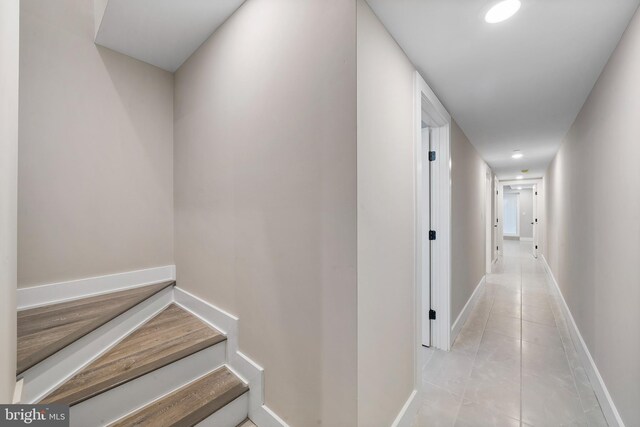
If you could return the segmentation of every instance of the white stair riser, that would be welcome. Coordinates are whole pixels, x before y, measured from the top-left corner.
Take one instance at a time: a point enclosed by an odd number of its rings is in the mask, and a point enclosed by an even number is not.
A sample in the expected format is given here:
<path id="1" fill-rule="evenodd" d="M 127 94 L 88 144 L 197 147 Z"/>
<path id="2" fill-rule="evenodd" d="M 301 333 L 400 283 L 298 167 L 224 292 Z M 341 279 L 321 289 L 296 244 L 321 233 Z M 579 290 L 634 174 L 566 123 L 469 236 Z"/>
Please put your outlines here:
<path id="1" fill-rule="evenodd" d="M 236 427 L 247 418 L 249 407 L 249 393 L 244 393 L 244 394 L 220 409 L 196 425 L 198 427 Z"/>
<path id="2" fill-rule="evenodd" d="M 38 364 L 24 372 L 21 376 L 24 380 L 24 385 L 21 403 L 35 403 L 44 397 L 100 355 L 112 347 L 140 326 L 173 302 L 173 289 L 169 287 L 159 292 L 117 317 L 67 346 Z"/>
<path id="3" fill-rule="evenodd" d="M 191 382 L 218 367 L 224 365 L 226 358 L 226 340 L 215 345 L 172 363 L 71 407 L 70 412 L 71 427 L 105 426 L 133 412 Z"/>

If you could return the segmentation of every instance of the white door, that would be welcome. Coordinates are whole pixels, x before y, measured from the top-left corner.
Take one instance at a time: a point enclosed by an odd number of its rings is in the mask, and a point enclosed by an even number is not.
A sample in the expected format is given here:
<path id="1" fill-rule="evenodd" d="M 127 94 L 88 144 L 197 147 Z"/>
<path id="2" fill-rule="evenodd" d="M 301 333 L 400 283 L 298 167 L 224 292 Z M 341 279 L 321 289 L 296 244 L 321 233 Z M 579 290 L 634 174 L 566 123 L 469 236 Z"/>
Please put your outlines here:
<path id="1" fill-rule="evenodd" d="M 538 212 L 537 193 L 538 195 L 537 189 L 537 185 L 534 185 L 532 189 L 532 194 L 533 200 L 532 209 L 533 213 L 532 217 L 533 231 L 533 246 L 532 248 L 534 257 L 538 259 Z"/>
<path id="2" fill-rule="evenodd" d="M 420 163 L 418 173 L 419 184 L 421 225 L 421 252 L 420 257 L 421 261 L 422 300 L 421 306 L 422 324 L 422 344 L 425 346 L 431 346 L 431 322 L 429 314 L 431 307 L 431 254 L 430 250 L 431 242 L 429 238 L 430 226 L 430 213 L 431 209 L 430 200 L 430 163 L 429 159 L 430 143 L 430 135 L 429 128 L 422 128 L 422 142 L 420 150 Z"/>
<path id="3" fill-rule="evenodd" d="M 504 192 L 503 186 L 499 184 L 498 187 L 498 191 L 497 200 L 498 204 L 497 213 L 497 234 L 496 245 L 498 248 L 498 255 L 502 257 L 503 253 L 504 240 L 503 238 L 504 214 L 503 210 L 504 210 L 503 196 Z"/>
<path id="4" fill-rule="evenodd" d="M 493 225 L 494 221 L 492 218 L 492 200 L 493 198 L 491 193 L 492 189 L 491 187 L 492 183 L 491 174 L 488 170 L 486 173 L 485 200 L 485 242 L 486 264 L 486 273 L 491 273 L 491 266 L 494 252 L 492 248 L 492 238 L 494 231 Z"/>
<path id="5" fill-rule="evenodd" d="M 497 259 L 499 255 L 498 248 L 498 214 L 499 210 L 498 205 L 499 183 L 497 177 L 494 177 L 494 205 L 492 223 L 493 221 L 493 231 L 494 235 L 493 242 L 493 248 L 494 254 L 493 259 Z"/>

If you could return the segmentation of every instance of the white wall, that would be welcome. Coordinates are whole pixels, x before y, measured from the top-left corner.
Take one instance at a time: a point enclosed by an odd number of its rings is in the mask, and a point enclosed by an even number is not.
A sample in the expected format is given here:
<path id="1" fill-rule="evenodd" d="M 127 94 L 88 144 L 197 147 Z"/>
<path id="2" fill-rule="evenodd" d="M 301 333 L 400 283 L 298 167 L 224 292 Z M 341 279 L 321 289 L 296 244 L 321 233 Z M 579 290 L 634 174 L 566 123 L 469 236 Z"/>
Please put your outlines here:
<path id="1" fill-rule="evenodd" d="M 18 282 L 21 287 L 169 264 L 173 264 L 173 76 L 167 72 L 128 57 L 94 45 L 93 0 L 21 0 L 19 195 L 18 253 Z"/>
<path id="2" fill-rule="evenodd" d="M 570 130 L 559 152 L 548 169 L 544 182 L 546 192 L 547 246 L 544 252 L 580 331 L 617 408 L 626 426 L 640 426 L 640 310 L 640 196 L 640 169 L 637 164 L 640 157 L 640 119 L 640 13 L 636 13 Z"/>
<path id="3" fill-rule="evenodd" d="M 0 5 L 0 296 L 0 403 L 11 403 L 15 384 L 16 360 L 16 303 L 15 299 L 17 275 L 17 157 L 18 153 L 19 49 L 19 0 L 1 0 Z"/>
<path id="4" fill-rule="evenodd" d="M 355 1 L 338 0 L 249 0 L 217 30 L 175 74 L 175 130 L 176 260 L 179 286 L 240 317 L 240 350 L 265 368 L 266 404 L 292 426 L 354 427 L 356 421 L 356 112 Z"/>
<path id="5" fill-rule="evenodd" d="M 414 121 L 414 67 L 365 2 L 358 0 L 358 46 L 357 50 L 358 126 L 358 425 L 363 427 L 376 426 L 390 426 L 414 388 L 415 316 L 414 288 L 415 272 L 415 195 Z"/>
<path id="6" fill-rule="evenodd" d="M 452 204 L 451 243 L 451 318 L 453 322 L 457 318 L 485 273 L 486 250 L 485 231 L 486 227 L 485 216 L 485 208 L 486 174 L 489 169 L 457 123 L 453 121 L 451 128 L 451 200 Z"/>

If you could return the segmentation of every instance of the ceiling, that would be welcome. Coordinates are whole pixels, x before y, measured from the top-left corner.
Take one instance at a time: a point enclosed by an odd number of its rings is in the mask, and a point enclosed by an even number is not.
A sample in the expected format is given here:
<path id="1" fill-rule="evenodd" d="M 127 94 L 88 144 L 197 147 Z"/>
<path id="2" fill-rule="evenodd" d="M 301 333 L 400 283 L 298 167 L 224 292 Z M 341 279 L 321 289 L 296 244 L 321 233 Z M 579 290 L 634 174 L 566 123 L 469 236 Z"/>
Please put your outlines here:
<path id="1" fill-rule="evenodd" d="M 242 4 L 245 0 L 96 0 L 96 10 L 98 14 L 104 10 L 102 17 L 97 16 L 96 23 L 97 29 L 96 43 L 100 45 L 141 60 L 171 72 L 175 72 L 189 56 Z"/>
<path id="2" fill-rule="evenodd" d="M 370 5 L 469 138 L 500 179 L 514 179 L 524 169 L 530 169 L 525 178 L 541 177 L 552 159 L 637 7 L 640 0 L 523 0 L 520 11 L 509 20 L 496 24 L 487 24 L 483 16 L 496 1 L 476 0 L 367 0 Z M 511 159 L 514 150 L 521 150 L 525 157 L 518 160 Z"/>

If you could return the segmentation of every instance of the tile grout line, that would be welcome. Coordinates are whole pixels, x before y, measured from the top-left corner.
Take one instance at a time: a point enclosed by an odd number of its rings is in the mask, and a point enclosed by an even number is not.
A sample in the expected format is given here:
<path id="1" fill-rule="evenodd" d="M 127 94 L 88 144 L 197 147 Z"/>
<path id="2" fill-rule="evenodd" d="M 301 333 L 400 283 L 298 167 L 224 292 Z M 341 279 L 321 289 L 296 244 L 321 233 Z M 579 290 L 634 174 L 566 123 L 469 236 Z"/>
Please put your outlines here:
<path id="1" fill-rule="evenodd" d="M 473 354 L 472 362 L 470 371 L 467 377 L 467 382 L 464 387 L 461 397 L 460 403 L 457 409 L 454 423 L 457 423 L 461 407 L 462 407 L 465 397 L 469 381 L 472 374 L 475 366 L 475 362 L 486 331 L 486 327 L 488 323 L 489 318 L 491 314 L 495 300 L 493 294 L 491 297 L 491 303 L 489 311 L 489 314 L 484 322 L 484 324 L 478 347 Z M 484 292 L 487 293 L 486 284 L 485 284 Z"/>
<path id="2" fill-rule="evenodd" d="M 474 369 L 478 353 L 486 331 L 486 327 L 494 305 L 495 300 L 493 295 L 491 297 L 491 304 L 488 313 L 489 313 L 485 321 L 482 329 L 482 333 L 480 338 L 480 342 L 473 354 L 471 369 L 466 379 L 469 380 Z M 456 413 L 455 420 L 457 422 L 461 407 L 464 401 L 464 397 L 467 390 L 468 382 L 465 386 L 461 395 L 461 400 Z M 484 293 L 487 294 L 487 290 L 485 285 Z"/>

